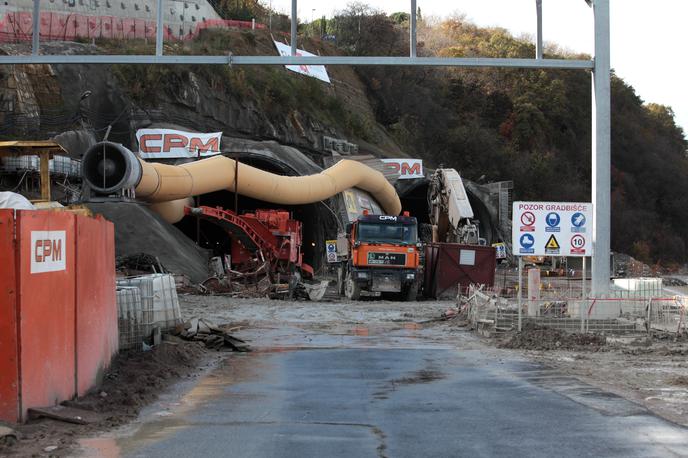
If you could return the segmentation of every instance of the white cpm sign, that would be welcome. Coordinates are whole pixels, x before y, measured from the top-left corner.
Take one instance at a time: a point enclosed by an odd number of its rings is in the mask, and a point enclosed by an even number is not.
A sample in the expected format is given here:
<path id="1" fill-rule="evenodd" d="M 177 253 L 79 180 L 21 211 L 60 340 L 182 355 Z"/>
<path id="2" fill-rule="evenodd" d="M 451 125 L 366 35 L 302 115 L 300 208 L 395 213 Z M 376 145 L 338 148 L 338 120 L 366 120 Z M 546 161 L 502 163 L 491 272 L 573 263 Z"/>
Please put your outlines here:
<path id="1" fill-rule="evenodd" d="M 512 234 L 513 254 L 517 256 L 551 256 L 584 257 L 593 255 L 592 237 L 593 205 L 589 203 L 524 202 L 513 202 Z"/>
<path id="2" fill-rule="evenodd" d="M 66 270 L 66 231 L 31 231 L 31 251 L 30 274 L 61 271 Z"/>
<path id="3" fill-rule="evenodd" d="M 325 66 L 319 65 L 284 65 L 288 70 L 315 78 L 327 83 L 331 82 Z M 291 47 L 280 42 L 274 41 L 277 50 L 282 57 L 291 56 Z M 317 57 L 316 55 L 303 50 L 297 49 L 296 56 L 312 57 Z"/>
<path id="4" fill-rule="evenodd" d="M 142 158 L 151 159 L 182 158 L 193 158 L 216 155 L 221 153 L 220 146 L 222 132 L 210 133 L 193 133 L 167 129 L 139 129 L 136 134 L 139 147 L 139 152 Z"/>
<path id="5" fill-rule="evenodd" d="M 381 160 L 389 170 L 399 174 L 399 179 L 411 179 L 424 178 L 423 163 L 422 159 L 381 159 Z"/>

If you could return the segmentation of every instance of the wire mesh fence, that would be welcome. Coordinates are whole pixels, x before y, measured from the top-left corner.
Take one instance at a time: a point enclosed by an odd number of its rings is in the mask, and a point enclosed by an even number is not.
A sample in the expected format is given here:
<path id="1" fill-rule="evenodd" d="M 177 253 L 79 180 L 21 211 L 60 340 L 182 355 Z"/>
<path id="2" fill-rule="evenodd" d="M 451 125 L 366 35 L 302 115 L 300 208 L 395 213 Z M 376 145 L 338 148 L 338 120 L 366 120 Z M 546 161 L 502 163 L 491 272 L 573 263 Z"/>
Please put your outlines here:
<path id="1" fill-rule="evenodd" d="M 655 286 L 633 290 L 612 290 L 610 297 L 598 298 L 567 297 L 568 287 L 549 290 L 543 288 L 539 297 L 533 300 L 533 294 L 524 294 L 519 301 L 517 291 L 495 287 L 489 288 L 473 285 L 459 298 L 462 310 L 474 329 L 485 330 L 496 333 L 521 330 L 529 324 L 571 332 L 621 334 L 627 335 L 660 332 L 682 334 L 686 332 L 686 308 L 688 304 L 688 296 L 657 297 L 664 291 L 656 286 L 658 282 L 644 282 Z"/>
<path id="2" fill-rule="evenodd" d="M 150 275 L 121 278 L 117 280 L 117 293 L 118 315 L 120 349 L 138 351 L 143 348 L 143 342 L 150 338 L 154 328 L 165 330 L 171 329 L 181 322 L 181 314 L 173 276 L 168 274 L 154 274 Z"/>
<path id="3" fill-rule="evenodd" d="M 147 302 L 142 301 L 140 288 L 128 286 L 118 286 L 116 291 L 117 297 L 119 334 L 119 346 L 120 350 L 129 350 L 138 351 L 142 350 L 144 340 L 150 333 L 150 328 L 152 320 L 152 309 Z"/>
<path id="4" fill-rule="evenodd" d="M 26 171 L 38 172 L 40 169 L 40 161 L 38 156 L 34 155 L 24 155 L 26 156 L 6 157 L 0 158 L 0 171 L 10 173 L 20 173 Z M 49 161 L 49 170 L 51 174 L 62 175 L 68 177 L 77 178 L 81 176 L 81 161 L 64 156 L 56 155 Z"/>

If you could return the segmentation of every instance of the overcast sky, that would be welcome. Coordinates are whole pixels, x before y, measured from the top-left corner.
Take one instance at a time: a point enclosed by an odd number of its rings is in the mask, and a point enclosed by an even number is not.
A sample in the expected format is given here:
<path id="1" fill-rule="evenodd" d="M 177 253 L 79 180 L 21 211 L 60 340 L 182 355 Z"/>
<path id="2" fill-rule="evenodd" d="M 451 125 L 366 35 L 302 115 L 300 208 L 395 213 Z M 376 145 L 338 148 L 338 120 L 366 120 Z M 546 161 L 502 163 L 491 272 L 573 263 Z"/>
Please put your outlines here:
<path id="1" fill-rule="evenodd" d="M 611 0 L 611 41 L 612 65 L 617 74 L 633 86 L 644 101 L 672 106 L 676 114 L 677 121 L 688 135 L 688 57 L 686 51 L 688 40 L 688 0 Z M 535 35 L 535 0 L 416 0 L 423 15 L 448 16 L 455 12 L 465 13 L 469 19 L 481 26 L 502 26 L 516 35 L 524 33 Z M 543 0 L 544 31 L 544 41 L 556 43 L 573 51 L 593 53 L 593 34 L 592 11 L 583 0 Z M 324 15 L 330 17 L 334 11 L 345 8 L 349 1 L 298 0 L 299 15 L 302 21 L 310 21 L 312 16 L 317 17 Z M 385 0 L 372 0 L 365 3 L 389 13 L 409 9 L 411 1 Z M 286 13 L 290 12 L 291 0 L 272 0 L 273 8 Z"/>

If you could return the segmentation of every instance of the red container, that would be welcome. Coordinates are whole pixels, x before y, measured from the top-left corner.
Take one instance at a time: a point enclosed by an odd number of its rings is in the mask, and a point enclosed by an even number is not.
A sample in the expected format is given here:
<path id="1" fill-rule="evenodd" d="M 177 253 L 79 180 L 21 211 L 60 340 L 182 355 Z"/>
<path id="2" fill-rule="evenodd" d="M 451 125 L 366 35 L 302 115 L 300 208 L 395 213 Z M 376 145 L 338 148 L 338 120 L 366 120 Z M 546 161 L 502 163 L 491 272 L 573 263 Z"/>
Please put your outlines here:
<path id="1" fill-rule="evenodd" d="M 75 243 L 74 232 L 75 216 L 71 213 L 24 210 L 17 212 L 18 280 L 18 308 L 20 351 L 20 392 L 22 412 L 31 407 L 53 405 L 60 401 L 73 397 L 75 393 L 75 331 L 74 327 L 75 313 Z"/>
<path id="2" fill-rule="evenodd" d="M 96 387 L 118 348 L 117 312 L 115 287 L 114 226 L 102 218 L 89 218 L 66 212 L 38 211 L 20 211 L 0 210 L 0 420 L 13 422 L 24 420 L 28 408 L 54 405 Z"/>
<path id="3" fill-rule="evenodd" d="M 0 420 L 13 422 L 17 420 L 19 414 L 18 393 L 19 388 L 18 347 L 16 297 L 15 256 L 14 243 L 14 211 L 2 209 L 0 213 Z"/>
<path id="4" fill-rule="evenodd" d="M 101 383 L 104 372 L 118 348 L 118 328 L 116 299 L 114 237 L 114 225 L 101 217 L 91 218 L 77 216 L 76 221 L 77 246 L 76 255 L 76 367 L 77 396 L 82 396 L 91 388 Z"/>
<path id="5" fill-rule="evenodd" d="M 496 265 L 496 250 L 491 247 L 445 243 L 432 243 L 425 246 L 424 296 L 431 298 L 455 298 L 458 293 L 458 288 L 466 289 L 472 284 L 480 284 L 490 286 L 494 285 Z"/>

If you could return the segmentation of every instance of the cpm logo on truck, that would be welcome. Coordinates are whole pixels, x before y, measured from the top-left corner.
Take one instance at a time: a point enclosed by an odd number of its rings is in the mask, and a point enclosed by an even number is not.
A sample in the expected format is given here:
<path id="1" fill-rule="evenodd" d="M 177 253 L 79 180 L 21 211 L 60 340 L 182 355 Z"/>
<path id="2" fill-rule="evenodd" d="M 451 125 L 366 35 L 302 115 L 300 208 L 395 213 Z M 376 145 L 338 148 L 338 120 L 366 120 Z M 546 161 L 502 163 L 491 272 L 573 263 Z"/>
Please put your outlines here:
<path id="1" fill-rule="evenodd" d="M 30 274 L 61 271 L 66 270 L 66 231 L 31 231 L 31 257 Z"/>

